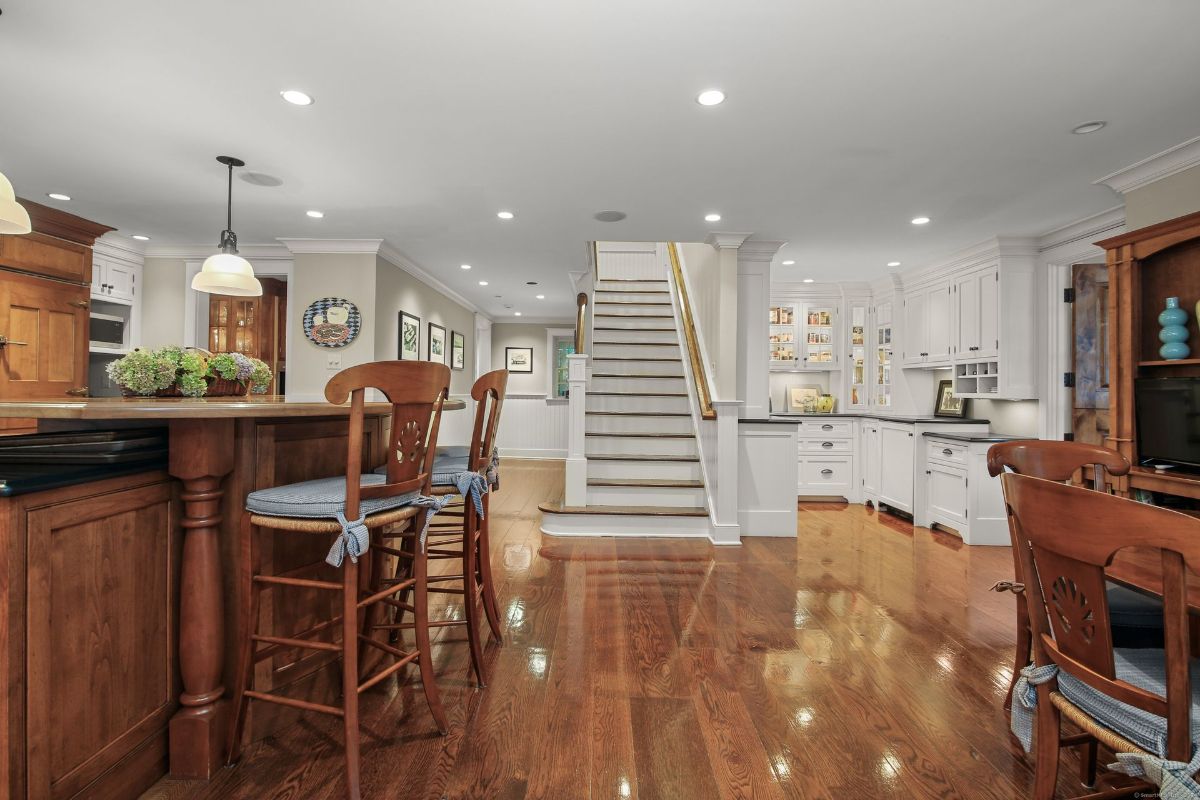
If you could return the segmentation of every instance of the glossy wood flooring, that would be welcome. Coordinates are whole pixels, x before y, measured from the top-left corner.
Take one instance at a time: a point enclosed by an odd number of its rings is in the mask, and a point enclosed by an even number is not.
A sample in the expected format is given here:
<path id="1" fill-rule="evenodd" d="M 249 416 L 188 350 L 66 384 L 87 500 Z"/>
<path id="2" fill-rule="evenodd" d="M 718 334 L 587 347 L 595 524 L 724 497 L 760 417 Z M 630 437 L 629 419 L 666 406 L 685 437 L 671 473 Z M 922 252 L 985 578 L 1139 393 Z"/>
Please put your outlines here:
<path id="1" fill-rule="evenodd" d="M 449 737 L 438 736 L 413 675 L 364 696 L 364 797 L 379 800 L 462 798 L 597 800 L 700 800 L 734 798 L 1028 798 L 1033 773 L 1008 733 L 1002 706 L 1013 642 L 1011 596 L 988 591 L 994 581 L 1012 576 L 1008 548 L 966 548 L 960 541 L 857 506 L 820 504 L 802 505 L 797 539 L 746 539 L 743 546 L 718 549 L 696 540 L 557 539 L 539 534 L 537 504 L 561 494 L 561 463 L 506 461 L 503 491 L 494 497 L 492 535 L 507 642 L 488 651 L 492 680 L 485 691 L 472 687 L 465 637 L 451 628 L 434 651 L 440 684 L 453 727 Z M 143 797 L 157 799 L 335 800 L 342 797 L 340 723 L 314 715 L 286 734 L 250 747 L 241 764 L 206 784 L 164 780 Z M 1060 773 L 1062 797 L 1080 794 L 1073 755 Z"/>

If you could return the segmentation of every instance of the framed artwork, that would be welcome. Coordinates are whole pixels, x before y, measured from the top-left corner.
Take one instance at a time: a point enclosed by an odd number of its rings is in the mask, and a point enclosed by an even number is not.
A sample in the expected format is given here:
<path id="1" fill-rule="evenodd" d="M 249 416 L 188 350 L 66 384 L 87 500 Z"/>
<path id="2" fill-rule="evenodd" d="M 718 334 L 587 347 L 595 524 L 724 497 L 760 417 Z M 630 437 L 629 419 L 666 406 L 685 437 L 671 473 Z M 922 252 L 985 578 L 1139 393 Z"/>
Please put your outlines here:
<path id="1" fill-rule="evenodd" d="M 306 309 L 303 316 L 302 326 L 304 334 L 309 340 L 320 347 L 339 348 L 347 346 L 357 338 L 361 328 L 361 316 L 355 304 L 342 298 L 328 297 L 313 301 Z"/>
<path id="2" fill-rule="evenodd" d="M 446 329 L 431 322 L 428 325 L 428 360 L 436 363 L 447 364 Z"/>
<path id="3" fill-rule="evenodd" d="M 451 331 L 451 368 L 455 370 L 463 370 L 465 367 L 465 335 L 456 331 Z"/>
<path id="4" fill-rule="evenodd" d="M 787 395 L 787 411 L 792 412 L 812 412 L 816 410 L 817 401 L 822 392 L 821 387 L 816 385 L 796 385 L 788 388 Z"/>
<path id="5" fill-rule="evenodd" d="M 506 368 L 509 372 L 518 373 L 533 373 L 533 347 L 505 347 L 505 360 Z"/>
<path id="6" fill-rule="evenodd" d="M 420 318 L 401 311 L 399 312 L 398 355 L 399 360 L 420 360 Z"/>
<path id="7" fill-rule="evenodd" d="M 938 387 L 934 415 L 938 417 L 947 417 L 962 418 L 965 413 L 965 401 L 953 394 L 953 380 L 941 380 Z"/>

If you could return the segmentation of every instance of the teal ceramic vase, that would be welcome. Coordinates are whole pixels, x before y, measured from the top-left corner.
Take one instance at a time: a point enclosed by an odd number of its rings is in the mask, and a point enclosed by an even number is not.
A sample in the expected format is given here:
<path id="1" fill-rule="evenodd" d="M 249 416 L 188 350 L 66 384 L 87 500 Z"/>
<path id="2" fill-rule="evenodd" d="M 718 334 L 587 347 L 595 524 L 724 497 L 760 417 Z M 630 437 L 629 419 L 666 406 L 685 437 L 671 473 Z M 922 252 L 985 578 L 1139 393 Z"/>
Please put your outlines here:
<path id="1" fill-rule="evenodd" d="M 1160 356 L 1165 360 L 1179 360 L 1187 358 L 1191 352 L 1187 342 L 1189 335 L 1186 327 L 1187 317 L 1187 311 L 1179 307 L 1179 297 L 1166 298 L 1166 308 L 1159 314 L 1158 321 L 1162 328 L 1159 334 L 1159 339 L 1163 343 L 1159 350 Z"/>

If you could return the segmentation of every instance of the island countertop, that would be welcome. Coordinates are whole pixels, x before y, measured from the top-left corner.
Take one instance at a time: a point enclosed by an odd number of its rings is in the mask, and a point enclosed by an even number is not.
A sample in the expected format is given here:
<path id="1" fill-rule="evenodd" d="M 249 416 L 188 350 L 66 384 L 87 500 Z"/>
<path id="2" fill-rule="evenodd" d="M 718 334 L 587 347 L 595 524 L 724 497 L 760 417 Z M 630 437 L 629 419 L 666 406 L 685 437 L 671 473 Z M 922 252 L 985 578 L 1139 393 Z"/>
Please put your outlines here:
<path id="1" fill-rule="evenodd" d="M 0 401 L 0 418 L 63 419 L 102 421 L 106 420 L 211 419 L 346 416 L 351 408 L 349 404 L 339 406 L 317 401 L 290 401 L 280 395 L 253 395 L 246 397 L 180 398 L 148 397 L 125 398 L 121 397 Z M 367 402 L 366 413 L 386 413 L 391 407 L 387 402 Z M 444 404 L 444 410 L 460 410 L 466 407 L 463 400 L 449 399 Z"/>

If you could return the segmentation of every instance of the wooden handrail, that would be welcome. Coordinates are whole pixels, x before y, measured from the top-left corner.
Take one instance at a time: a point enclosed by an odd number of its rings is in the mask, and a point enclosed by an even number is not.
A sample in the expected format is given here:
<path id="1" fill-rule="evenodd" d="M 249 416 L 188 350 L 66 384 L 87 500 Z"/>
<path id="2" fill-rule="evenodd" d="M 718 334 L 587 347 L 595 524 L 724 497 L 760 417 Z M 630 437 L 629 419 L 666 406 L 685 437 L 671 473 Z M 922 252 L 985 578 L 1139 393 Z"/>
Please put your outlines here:
<path id="1" fill-rule="evenodd" d="M 676 244 L 670 241 L 668 248 L 675 287 L 678 294 L 683 330 L 687 344 L 689 357 L 701 415 L 704 420 L 716 420 L 716 412 L 712 405 L 707 374 L 700 352 L 695 328 L 694 319 L 679 258 Z"/>
<path id="2" fill-rule="evenodd" d="M 575 354 L 581 354 L 585 353 L 585 343 L 586 337 L 585 328 L 586 312 L 588 301 L 588 297 L 587 293 L 582 292 L 577 295 L 577 311 L 575 337 Z"/>

